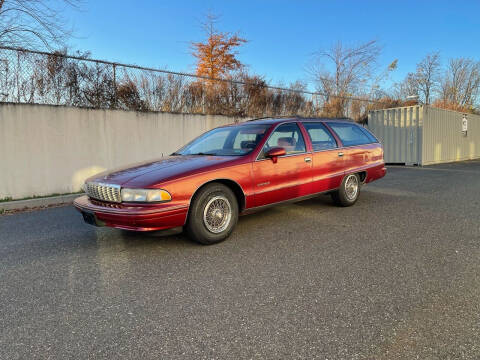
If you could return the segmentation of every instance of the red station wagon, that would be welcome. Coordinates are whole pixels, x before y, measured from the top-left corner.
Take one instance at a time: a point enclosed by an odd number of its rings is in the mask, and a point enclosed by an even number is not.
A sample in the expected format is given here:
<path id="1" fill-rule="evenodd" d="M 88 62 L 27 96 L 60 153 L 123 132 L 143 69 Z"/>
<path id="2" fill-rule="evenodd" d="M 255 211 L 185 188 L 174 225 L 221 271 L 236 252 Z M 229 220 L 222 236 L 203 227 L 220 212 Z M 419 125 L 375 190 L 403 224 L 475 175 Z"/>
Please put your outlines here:
<path id="1" fill-rule="evenodd" d="M 97 175 L 87 180 L 84 186 L 86 195 L 76 199 L 74 205 L 82 214 L 85 221 L 93 225 L 140 231 L 160 230 L 184 226 L 191 238 L 203 244 L 217 243 L 228 237 L 235 227 L 239 215 L 272 205 L 288 201 L 296 201 L 326 193 L 330 193 L 335 203 L 341 206 L 352 206 L 359 197 L 361 185 L 383 177 L 386 173 L 382 147 L 377 139 L 366 129 L 352 122 L 343 120 L 290 118 L 286 119 L 270 118 L 248 121 L 243 123 L 219 127 L 205 133 L 169 156 L 153 161 Z"/>

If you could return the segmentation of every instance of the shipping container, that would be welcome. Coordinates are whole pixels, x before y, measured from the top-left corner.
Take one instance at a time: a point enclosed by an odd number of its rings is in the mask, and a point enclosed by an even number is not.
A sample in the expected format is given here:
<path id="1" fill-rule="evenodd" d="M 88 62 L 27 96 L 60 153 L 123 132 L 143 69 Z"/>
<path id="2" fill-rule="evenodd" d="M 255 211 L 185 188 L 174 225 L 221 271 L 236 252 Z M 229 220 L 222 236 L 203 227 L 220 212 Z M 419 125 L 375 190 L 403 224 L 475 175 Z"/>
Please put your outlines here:
<path id="1" fill-rule="evenodd" d="M 471 114 L 441 109 L 423 105 L 369 111 L 367 126 L 377 137 L 384 146 L 385 162 L 390 164 L 423 165 L 460 161 L 480 158 L 480 116 Z"/>

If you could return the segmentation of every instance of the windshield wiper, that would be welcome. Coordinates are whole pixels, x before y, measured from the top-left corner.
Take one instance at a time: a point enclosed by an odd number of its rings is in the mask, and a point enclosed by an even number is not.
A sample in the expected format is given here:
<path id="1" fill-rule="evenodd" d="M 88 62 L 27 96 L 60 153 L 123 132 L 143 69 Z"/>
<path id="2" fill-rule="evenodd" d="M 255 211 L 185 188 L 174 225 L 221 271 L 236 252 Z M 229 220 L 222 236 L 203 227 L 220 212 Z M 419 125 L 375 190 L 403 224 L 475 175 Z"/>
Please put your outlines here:
<path id="1" fill-rule="evenodd" d="M 209 153 L 201 152 L 197 152 L 199 153 L 195 153 L 185 154 L 186 155 L 211 155 L 209 156 L 213 155 L 217 155 L 214 153 Z"/>

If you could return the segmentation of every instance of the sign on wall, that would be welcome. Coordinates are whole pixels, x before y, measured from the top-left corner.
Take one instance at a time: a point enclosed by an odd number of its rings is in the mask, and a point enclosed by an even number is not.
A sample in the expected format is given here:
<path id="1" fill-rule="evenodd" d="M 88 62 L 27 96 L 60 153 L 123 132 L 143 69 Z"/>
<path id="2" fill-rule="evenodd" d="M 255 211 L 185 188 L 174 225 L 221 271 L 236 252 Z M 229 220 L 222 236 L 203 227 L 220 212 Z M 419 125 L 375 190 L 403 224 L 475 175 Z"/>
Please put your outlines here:
<path id="1" fill-rule="evenodd" d="M 468 121 L 466 117 L 466 115 L 464 115 L 462 121 L 462 131 L 464 134 L 466 136 L 468 128 Z"/>

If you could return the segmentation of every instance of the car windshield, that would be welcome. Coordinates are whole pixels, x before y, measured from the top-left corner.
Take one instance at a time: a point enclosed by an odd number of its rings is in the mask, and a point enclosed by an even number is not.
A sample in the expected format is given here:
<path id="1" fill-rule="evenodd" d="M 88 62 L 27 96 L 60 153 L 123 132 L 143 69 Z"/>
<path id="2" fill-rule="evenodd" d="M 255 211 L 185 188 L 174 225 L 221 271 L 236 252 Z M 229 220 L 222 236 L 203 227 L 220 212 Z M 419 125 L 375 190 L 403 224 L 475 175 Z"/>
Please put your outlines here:
<path id="1" fill-rule="evenodd" d="M 239 156 L 247 154 L 254 150 L 262 138 L 270 125 L 253 124 L 251 125 L 244 125 L 223 127 L 212 130 L 202 135 L 171 155 L 208 155 L 231 156 Z"/>

